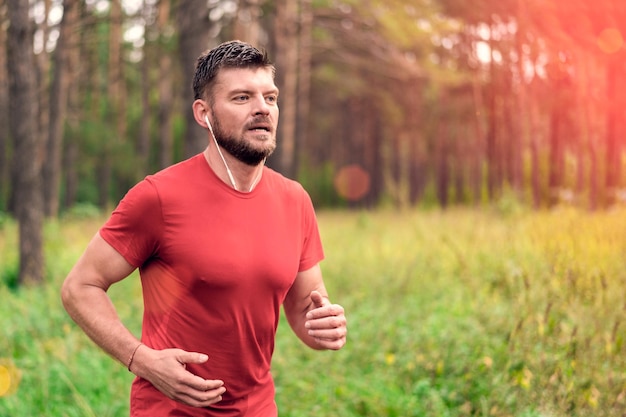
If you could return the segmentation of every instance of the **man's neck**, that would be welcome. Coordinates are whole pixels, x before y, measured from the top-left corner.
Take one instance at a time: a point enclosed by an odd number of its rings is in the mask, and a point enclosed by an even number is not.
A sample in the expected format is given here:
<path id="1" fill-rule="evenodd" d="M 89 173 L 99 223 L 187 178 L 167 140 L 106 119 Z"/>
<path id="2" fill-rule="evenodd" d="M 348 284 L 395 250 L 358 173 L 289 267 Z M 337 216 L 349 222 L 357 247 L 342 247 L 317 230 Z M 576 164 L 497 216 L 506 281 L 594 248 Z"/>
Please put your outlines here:
<path id="1" fill-rule="evenodd" d="M 237 191 L 246 192 L 252 191 L 258 184 L 261 178 L 265 159 L 256 166 L 251 166 L 238 160 L 222 149 L 218 149 L 215 143 L 213 143 L 205 149 L 204 153 L 205 159 L 209 166 L 220 179 Z"/>

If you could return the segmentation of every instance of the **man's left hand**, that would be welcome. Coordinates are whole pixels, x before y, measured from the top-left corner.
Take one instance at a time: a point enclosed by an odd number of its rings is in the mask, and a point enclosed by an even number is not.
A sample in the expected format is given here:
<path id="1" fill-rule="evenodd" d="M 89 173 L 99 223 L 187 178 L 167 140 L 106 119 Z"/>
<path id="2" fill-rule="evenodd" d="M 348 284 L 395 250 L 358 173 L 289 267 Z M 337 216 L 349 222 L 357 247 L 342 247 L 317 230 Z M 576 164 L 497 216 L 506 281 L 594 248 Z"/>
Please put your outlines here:
<path id="1" fill-rule="evenodd" d="M 324 297 L 317 291 L 312 291 L 310 295 L 314 308 L 307 313 L 305 325 L 309 335 L 314 339 L 321 349 L 339 350 L 345 345 L 347 334 L 347 323 L 343 307 L 337 304 L 331 304 L 328 298 Z"/>

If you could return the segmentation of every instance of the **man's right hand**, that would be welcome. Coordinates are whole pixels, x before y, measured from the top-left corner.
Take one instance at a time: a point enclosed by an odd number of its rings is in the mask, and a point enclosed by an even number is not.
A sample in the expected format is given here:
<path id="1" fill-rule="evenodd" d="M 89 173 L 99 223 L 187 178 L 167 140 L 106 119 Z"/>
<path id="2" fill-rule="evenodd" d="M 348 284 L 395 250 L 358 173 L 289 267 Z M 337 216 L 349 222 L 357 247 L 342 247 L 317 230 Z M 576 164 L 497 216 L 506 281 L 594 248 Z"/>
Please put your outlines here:
<path id="1" fill-rule="evenodd" d="M 141 344 L 135 353 L 130 369 L 134 374 L 149 381 L 160 391 L 169 398 L 194 407 L 205 407 L 216 403 L 222 400 L 222 394 L 226 391 L 223 380 L 210 380 L 204 379 L 186 370 L 186 363 L 199 364 L 206 362 L 209 358 L 206 354 L 185 351 L 180 349 L 173 349 L 155 350 Z"/>

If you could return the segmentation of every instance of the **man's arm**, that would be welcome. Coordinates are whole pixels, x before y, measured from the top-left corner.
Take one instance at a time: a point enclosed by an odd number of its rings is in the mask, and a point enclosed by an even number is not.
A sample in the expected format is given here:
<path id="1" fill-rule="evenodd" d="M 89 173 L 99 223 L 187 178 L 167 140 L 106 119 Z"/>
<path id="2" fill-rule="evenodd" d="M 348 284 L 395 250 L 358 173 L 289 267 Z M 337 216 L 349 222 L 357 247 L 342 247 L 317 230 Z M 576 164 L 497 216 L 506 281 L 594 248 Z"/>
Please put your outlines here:
<path id="1" fill-rule="evenodd" d="M 61 295 L 64 306 L 71 317 L 96 344 L 139 376 L 146 379 L 167 396 L 178 401 L 197 407 L 204 407 L 219 401 L 224 391 L 223 382 L 218 380 L 205 380 L 185 370 L 185 363 L 203 363 L 208 359 L 206 355 L 176 349 L 154 350 L 140 344 L 139 340 L 124 326 L 106 292 L 111 285 L 122 280 L 132 273 L 135 268 L 97 233 L 63 283 Z"/>
<path id="2" fill-rule="evenodd" d="M 296 335 L 308 346 L 314 349 L 324 349 L 339 350 L 345 345 L 347 332 L 346 320 L 343 307 L 339 305 L 330 303 L 319 264 L 308 270 L 299 272 L 291 288 L 287 294 L 283 305 L 288 322 Z"/>

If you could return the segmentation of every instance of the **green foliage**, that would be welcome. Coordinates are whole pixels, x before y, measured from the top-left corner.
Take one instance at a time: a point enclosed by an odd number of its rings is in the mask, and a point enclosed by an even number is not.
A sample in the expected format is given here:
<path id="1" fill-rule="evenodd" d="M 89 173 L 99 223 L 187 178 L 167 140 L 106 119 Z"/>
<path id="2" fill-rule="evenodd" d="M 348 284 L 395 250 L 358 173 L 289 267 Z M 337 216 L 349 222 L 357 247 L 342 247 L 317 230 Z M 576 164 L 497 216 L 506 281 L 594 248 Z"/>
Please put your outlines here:
<path id="1" fill-rule="evenodd" d="M 342 202 L 335 189 L 334 184 L 334 177 L 336 173 L 334 168 L 331 163 L 327 163 L 323 167 L 316 169 L 310 168 L 307 163 L 303 163 L 298 174 L 298 180 L 309 194 L 316 207 L 335 207 L 340 206 Z"/>
<path id="2" fill-rule="evenodd" d="M 10 215 L 7 213 L 0 211 L 0 231 L 4 229 L 5 225 L 9 223 L 12 220 Z"/>
<path id="3" fill-rule="evenodd" d="M 569 417 L 596 416 L 622 416 L 626 410 L 626 355 L 623 302 L 626 213 L 622 210 L 589 214 L 567 207 L 541 212 L 523 211 L 510 200 L 493 209 L 481 211 L 464 209 L 396 212 L 318 212 L 327 258 L 322 265 L 332 300 L 345 306 L 349 323 L 349 342 L 340 352 L 316 352 L 305 348 L 291 332 L 283 316 L 280 323 L 273 366 L 280 416 L 399 416 L 403 417 L 478 416 Z M 122 416 L 128 414 L 128 391 L 132 377 L 124 368 L 96 348 L 71 321 L 61 307 L 58 292 L 61 281 L 103 219 L 69 218 L 46 225 L 46 247 L 49 281 L 43 287 L 12 290 L 0 282 L 0 365 L 10 360 L 22 375 L 17 392 L 0 399 L 0 416 L 44 415 L 49 416 Z M 123 320 L 136 335 L 140 332 L 141 302 L 139 281 L 134 276 L 109 290 Z M 3 271 L 16 259 L 16 229 L 10 221 L 0 232 L 0 264 Z"/>
<path id="4" fill-rule="evenodd" d="M 10 289 L 16 289 L 18 284 L 19 267 L 18 252 L 17 223 L 8 215 L 3 215 L 0 219 L 0 286 L 4 285 Z"/>
<path id="5" fill-rule="evenodd" d="M 12 262 L 10 263 L 4 264 L 2 269 L 0 272 L 0 282 L 4 284 L 8 288 L 13 290 L 17 289 L 18 285 L 19 271 L 19 267 L 17 262 Z"/>
<path id="6" fill-rule="evenodd" d="M 80 203 L 73 206 L 65 212 L 64 212 L 62 216 L 64 220 L 75 220 L 94 219 L 99 218 L 102 214 L 102 210 L 94 204 L 88 203 Z"/>

